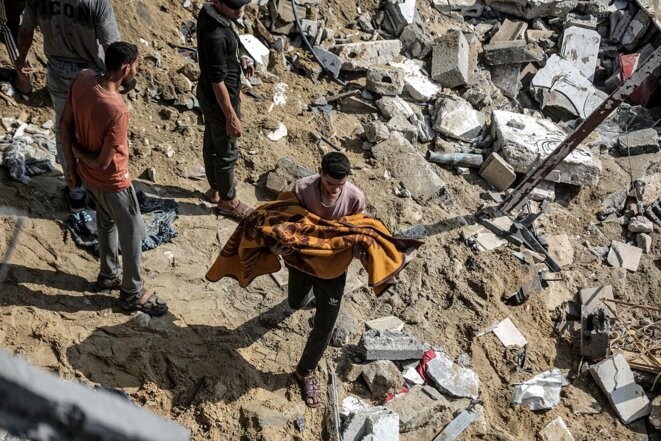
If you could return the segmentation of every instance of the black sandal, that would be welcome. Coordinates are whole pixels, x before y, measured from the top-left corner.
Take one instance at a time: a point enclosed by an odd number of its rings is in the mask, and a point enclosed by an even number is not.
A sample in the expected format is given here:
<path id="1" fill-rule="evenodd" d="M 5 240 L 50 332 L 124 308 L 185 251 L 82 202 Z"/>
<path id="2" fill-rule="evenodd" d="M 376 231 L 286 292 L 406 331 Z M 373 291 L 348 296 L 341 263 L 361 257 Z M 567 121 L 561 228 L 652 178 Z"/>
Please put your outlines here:
<path id="1" fill-rule="evenodd" d="M 127 295 L 120 292 L 119 304 L 122 309 L 129 311 L 140 311 L 154 317 L 158 317 L 167 313 L 168 307 L 166 303 L 160 299 L 154 294 L 149 294 L 148 298 L 142 303 L 139 302 L 149 293 L 145 288 L 137 295 Z"/>

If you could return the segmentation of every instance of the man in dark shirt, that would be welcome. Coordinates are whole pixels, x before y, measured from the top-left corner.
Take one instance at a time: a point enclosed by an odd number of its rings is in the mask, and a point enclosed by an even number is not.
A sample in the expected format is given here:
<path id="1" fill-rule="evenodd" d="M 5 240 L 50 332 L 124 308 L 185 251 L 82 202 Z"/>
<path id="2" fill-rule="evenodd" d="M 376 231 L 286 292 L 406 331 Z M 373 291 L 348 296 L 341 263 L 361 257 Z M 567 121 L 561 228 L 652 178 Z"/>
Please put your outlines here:
<path id="1" fill-rule="evenodd" d="M 251 0 L 214 0 L 205 4 L 198 17 L 197 28 L 198 52 L 200 68 L 200 75 L 197 93 L 201 108 L 205 118 L 205 128 L 203 144 L 203 155 L 206 175 L 210 186 L 207 196 L 210 201 L 217 204 L 217 211 L 222 215 L 239 220 L 251 213 L 252 209 L 237 198 L 234 180 L 234 169 L 238 156 L 237 138 L 241 136 L 242 129 L 240 119 L 240 87 L 242 74 L 252 75 L 252 69 L 242 65 L 238 55 L 239 38 L 232 27 L 232 20 L 238 20 L 243 14 L 243 9 Z"/>

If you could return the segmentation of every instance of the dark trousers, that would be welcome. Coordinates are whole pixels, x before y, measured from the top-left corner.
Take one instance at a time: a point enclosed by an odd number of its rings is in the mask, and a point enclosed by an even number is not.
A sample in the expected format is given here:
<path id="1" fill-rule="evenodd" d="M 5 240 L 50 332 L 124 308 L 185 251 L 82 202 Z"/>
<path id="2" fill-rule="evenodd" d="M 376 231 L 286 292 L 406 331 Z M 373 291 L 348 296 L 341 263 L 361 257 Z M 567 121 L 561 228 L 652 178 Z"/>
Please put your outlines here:
<path id="1" fill-rule="evenodd" d="M 289 306 L 293 309 L 299 309 L 306 305 L 304 301 L 308 293 L 312 290 L 316 299 L 316 309 L 313 328 L 310 334 L 297 367 L 298 373 L 304 376 L 308 375 L 315 370 L 330 341 L 339 311 L 346 280 L 346 272 L 334 279 L 321 279 L 302 272 L 289 266 L 288 297 Z"/>
<path id="2" fill-rule="evenodd" d="M 227 121 L 222 111 L 216 102 L 211 100 L 199 93 L 198 98 L 205 121 L 205 128 L 203 140 L 203 155 L 206 177 L 211 188 L 218 191 L 221 200 L 231 200 L 235 198 L 236 194 L 234 183 L 234 168 L 239 155 L 239 151 L 236 138 L 228 137 L 226 125 Z M 239 106 L 238 103 L 235 107 L 235 111 L 239 116 Z"/>

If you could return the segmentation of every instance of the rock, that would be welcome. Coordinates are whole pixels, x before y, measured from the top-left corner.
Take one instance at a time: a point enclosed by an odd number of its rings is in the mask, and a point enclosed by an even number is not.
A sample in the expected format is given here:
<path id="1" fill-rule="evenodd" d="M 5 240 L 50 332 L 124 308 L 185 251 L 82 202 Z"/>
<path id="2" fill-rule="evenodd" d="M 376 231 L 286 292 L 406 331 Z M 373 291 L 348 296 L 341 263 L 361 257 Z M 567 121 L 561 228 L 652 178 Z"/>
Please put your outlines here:
<path id="1" fill-rule="evenodd" d="M 542 441 L 575 441 L 575 439 L 569 431 L 562 417 L 558 417 L 553 420 L 543 429 L 539 432 L 539 436 Z"/>
<path id="2" fill-rule="evenodd" d="M 483 10 L 483 4 L 482 0 L 432 0 L 432 4 L 434 8 L 443 13 L 457 12 L 464 17 L 481 17 Z"/>
<path id="3" fill-rule="evenodd" d="M 395 35 L 399 36 L 407 25 L 413 24 L 417 17 L 416 8 L 416 0 L 387 0 L 384 2 L 385 6 L 386 20 L 390 20 L 390 27 Z"/>
<path id="4" fill-rule="evenodd" d="M 641 249 L 621 242 L 613 241 L 611 245 L 611 248 L 607 258 L 609 264 L 614 267 L 621 267 L 633 272 L 637 272 L 642 253 Z"/>
<path id="5" fill-rule="evenodd" d="M 348 415 L 347 420 L 342 429 L 342 441 L 399 441 L 399 416 L 394 412 L 384 407 L 379 406 L 355 411 Z"/>
<path id="6" fill-rule="evenodd" d="M 657 132 L 654 128 L 636 130 L 619 136 L 618 139 L 620 153 L 624 155 L 635 155 L 647 153 L 655 153 L 659 152 L 659 136 Z"/>
<path id="7" fill-rule="evenodd" d="M 358 326 L 354 318 L 350 315 L 343 311 L 341 311 L 336 322 L 335 327 L 331 339 L 331 344 L 336 347 L 341 347 L 350 344 L 358 334 Z"/>
<path id="8" fill-rule="evenodd" d="M 565 133 L 553 123 L 547 120 L 505 111 L 495 110 L 492 116 L 492 138 L 494 138 L 494 151 L 499 153 L 518 173 L 527 173 L 535 167 L 556 148 L 565 137 Z M 601 171 L 601 162 L 595 158 L 587 147 L 580 145 L 565 158 L 545 179 L 550 181 L 575 185 L 594 186 L 598 184 Z"/>
<path id="9" fill-rule="evenodd" d="M 422 23 L 416 23 L 405 26 L 399 37 L 406 52 L 411 58 L 419 60 L 426 58 L 432 50 L 433 43 L 432 37 Z"/>
<path id="10" fill-rule="evenodd" d="M 431 78 L 440 84 L 444 87 L 452 88 L 466 84 L 468 80 L 468 68 L 469 46 L 467 41 L 462 32 L 457 30 L 451 30 L 434 42 L 432 53 Z"/>
<path id="11" fill-rule="evenodd" d="M 530 62 L 540 62 L 546 59 L 544 51 L 535 43 L 527 43 L 522 40 L 517 40 L 513 41 L 500 41 L 493 43 L 484 46 L 484 57 L 488 65 L 516 64 Z"/>
<path id="12" fill-rule="evenodd" d="M 400 419 L 400 431 L 404 433 L 412 431 L 427 424 L 433 417 L 442 412 L 449 412 L 453 410 L 454 406 L 442 394 L 432 387 L 428 385 L 414 385 L 407 393 L 395 396 L 392 400 L 388 401 L 384 406 L 398 414 Z"/>
<path id="13" fill-rule="evenodd" d="M 390 119 L 398 115 L 402 115 L 407 118 L 408 118 L 415 113 L 410 104 L 399 97 L 385 96 L 375 102 L 381 114 L 387 119 Z"/>
<path id="14" fill-rule="evenodd" d="M 402 115 L 397 115 L 390 119 L 386 125 L 388 130 L 391 132 L 401 132 L 405 139 L 412 143 L 416 142 L 418 135 L 418 131 L 417 127 L 409 122 L 409 120 Z"/>
<path id="15" fill-rule="evenodd" d="M 387 140 L 389 137 L 389 130 L 387 126 L 383 122 L 379 121 L 373 121 L 367 123 L 363 125 L 364 133 L 367 140 L 372 143 L 378 143 Z"/>
<path id="16" fill-rule="evenodd" d="M 407 333 L 373 330 L 369 330 L 364 333 L 361 343 L 361 348 L 366 360 L 401 360 L 420 359 L 427 348 Z"/>
<path id="17" fill-rule="evenodd" d="M 651 253 L 652 245 L 652 238 L 650 235 L 643 233 L 639 234 L 638 234 L 636 238 L 637 242 L 637 246 L 642 249 L 644 253 L 648 254 Z"/>
<path id="18" fill-rule="evenodd" d="M 438 93 L 440 89 L 439 86 L 434 83 L 421 71 L 422 67 L 422 62 L 415 60 L 406 59 L 401 63 L 391 63 L 392 66 L 401 69 L 404 74 L 404 90 L 415 100 L 425 102 L 431 101 Z"/>
<path id="19" fill-rule="evenodd" d="M 515 1 L 509 0 L 485 0 L 486 4 L 495 10 L 501 12 L 530 20 L 539 17 L 563 17 L 570 11 L 576 8 L 578 4 L 578 0 L 519 0 Z"/>
<path id="20" fill-rule="evenodd" d="M 491 38 L 489 41 L 489 44 L 499 42 L 510 41 L 522 39 L 528 27 L 527 23 L 523 21 L 514 21 L 507 19 L 505 19 L 498 30 Z"/>
<path id="21" fill-rule="evenodd" d="M 274 171 L 268 173 L 267 175 L 266 188 L 274 193 L 278 193 L 290 190 L 293 186 L 294 182 L 298 179 L 314 174 L 314 172 L 306 167 L 297 165 L 291 158 L 285 157 L 279 160 Z"/>
<path id="22" fill-rule="evenodd" d="M 549 254 L 553 256 L 557 263 L 562 267 L 573 264 L 574 258 L 574 250 L 568 236 L 564 234 L 547 237 Z"/>
<path id="23" fill-rule="evenodd" d="M 643 216 L 637 216 L 632 218 L 628 226 L 628 230 L 634 233 L 652 233 L 654 230 L 654 225 L 652 221 Z"/>
<path id="24" fill-rule="evenodd" d="M 638 179 L 634 182 L 634 188 L 636 189 L 638 200 L 646 207 L 652 204 L 657 200 L 661 198 L 661 173 L 657 173 L 648 175 Z"/>
<path id="25" fill-rule="evenodd" d="M 530 192 L 529 196 L 530 199 L 536 201 L 542 201 L 546 200 L 550 201 L 554 201 L 556 196 L 555 189 L 555 183 L 547 181 L 542 181 Z"/>
<path id="26" fill-rule="evenodd" d="M 357 43 L 352 43 L 336 46 L 337 53 L 342 61 L 342 70 L 358 71 L 365 70 L 375 65 L 384 65 L 393 60 L 402 51 L 402 44 L 400 40 L 382 40 Z"/>
<path id="27" fill-rule="evenodd" d="M 507 97 L 514 99 L 518 96 L 520 88 L 520 64 L 512 64 L 510 65 L 506 65 L 492 66 L 490 70 L 491 74 L 491 80 L 502 92 Z"/>
<path id="28" fill-rule="evenodd" d="M 661 394 L 652 401 L 651 406 L 651 410 L 650 414 L 649 419 L 650 424 L 657 430 L 661 430 Z"/>
<path id="29" fill-rule="evenodd" d="M 475 110 L 469 103 L 461 99 L 444 98 L 440 100 L 437 110 L 434 126 L 434 130 L 444 135 L 467 142 L 474 142 L 479 138 L 486 125 L 485 118 L 480 112 Z"/>
<path id="30" fill-rule="evenodd" d="M 374 329 L 382 331 L 390 331 L 397 332 L 402 331 L 404 326 L 404 322 L 398 318 L 391 315 L 392 316 L 383 317 L 376 319 L 371 320 L 366 322 L 367 329 Z"/>
<path id="31" fill-rule="evenodd" d="M 548 40 L 552 38 L 555 32 L 548 30 L 538 30 L 530 29 L 526 31 L 526 40 L 529 42 L 539 43 L 544 40 Z"/>
<path id="32" fill-rule="evenodd" d="M 398 95 L 402 93 L 404 86 L 404 73 L 396 67 L 384 66 L 373 66 L 375 67 L 368 68 L 366 78 L 366 89 L 374 93 L 382 95 Z"/>
<path id="33" fill-rule="evenodd" d="M 563 36 L 561 54 L 562 58 L 572 63 L 584 77 L 591 81 L 594 81 L 594 75 L 598 60 L 601 37 L 597 31 L 575 26 L 565 29 Z"/>
<path id="34" fill-rule="evenodd" d="M 594 15 L 590 14 L 584 15 L 580 15 L 576 13 L 570 12 L 564 21 L 563 25 L 565 29 L 572 27 L 579 27 L 591 30 L 597 30 L 599 22 L 598 18 Z M 609 14 L 611 11 L 604 11 L 604 15 Z"/>
<path id="35" fill-rule="evenodd" d="M 573 119 L 577 117 L 585 118 L 607 98 L 606 94 L 596 89 L 589 80 L 582 75 L 572 62 L 563 59 L 556 55 L 552 55 L 547 61 L 545 67 L 539 70 L 532 80 L 531 84 L 535 97 L 540 104 L 545 115 L 551 116 L 557 119 L 564 120 Z"/>
<path id="36" fill-rule="evenodd" d="M 608 306 L 601 300 L 613 300 L 613 290 L 611 285 L 592 288 L 585 288 L 580 290 L 581 312 L 581 355 L 588 357 L 604 358 L 607 355 L 609 338 L 613 321 L 615 317 Z"/>
<path id="37" fill-rule="evenodd" d="M 429 379 L 439 391 L 457 397 L 465 397 L 477 399 L 479 391 L 479 379 L 476 373 L 469 369 L 460 366 L 456 364 L 444 353 L 440 352 L 436 352 L 436 357 L 429 361 L 427 365 L 427 374 Z"/>
<path id="38" fill-rule="evenodd" d="M 516 174 L 514 170 L 501 156 L 496 153 L 492 153 L 483 164 L 479 173 L 481 177 L 482 177 L 499 191 L 503 191 L 510 187 L 516 178 Z"/>
<path id="39" fill-rule="evenodd" d="M 650 403 L 643 390 L 639 385 L 635 383 L 633 375 L 629 365 L 622 354 L 617 354 L 590 366 L 590 371 L 595 381 L 606 395 L 611 405 L 624 424 L 628 424 L 638 419 L 650 414 Z"/>
<path id="40" fill-rule="evenodd" d="M 398 393 L 405 382 L 397 366 L 391 360 L 379 360 L 368 364 L 362 369 L 362 376 L 373 396 L 380 399 L 391 393 Z"/>

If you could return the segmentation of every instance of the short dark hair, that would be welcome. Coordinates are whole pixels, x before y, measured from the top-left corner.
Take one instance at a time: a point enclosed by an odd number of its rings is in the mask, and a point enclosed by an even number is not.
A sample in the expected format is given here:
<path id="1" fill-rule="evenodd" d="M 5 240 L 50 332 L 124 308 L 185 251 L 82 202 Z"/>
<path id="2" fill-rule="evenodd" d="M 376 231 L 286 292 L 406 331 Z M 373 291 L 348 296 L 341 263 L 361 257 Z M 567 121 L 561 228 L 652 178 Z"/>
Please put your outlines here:
<path id="1" fill-rule="evenodd" d="M 321 163 L 321 167 L 323 172 L 335 179 L 342 179 L 351 174 L 351 169 L 349 160 L 346 155 L 339 152 L 330 152 L 323 156 Z"/>
<path id="2" fill-rule="evenodd" d="M 106 70 L 113 72 L 118 71 L 123 65 L 134 63 L 138 57 L 138 49 L 136 45 L 126 42 L 117 41 L 111 44 L 105 52 L 105 60 Z"/>

